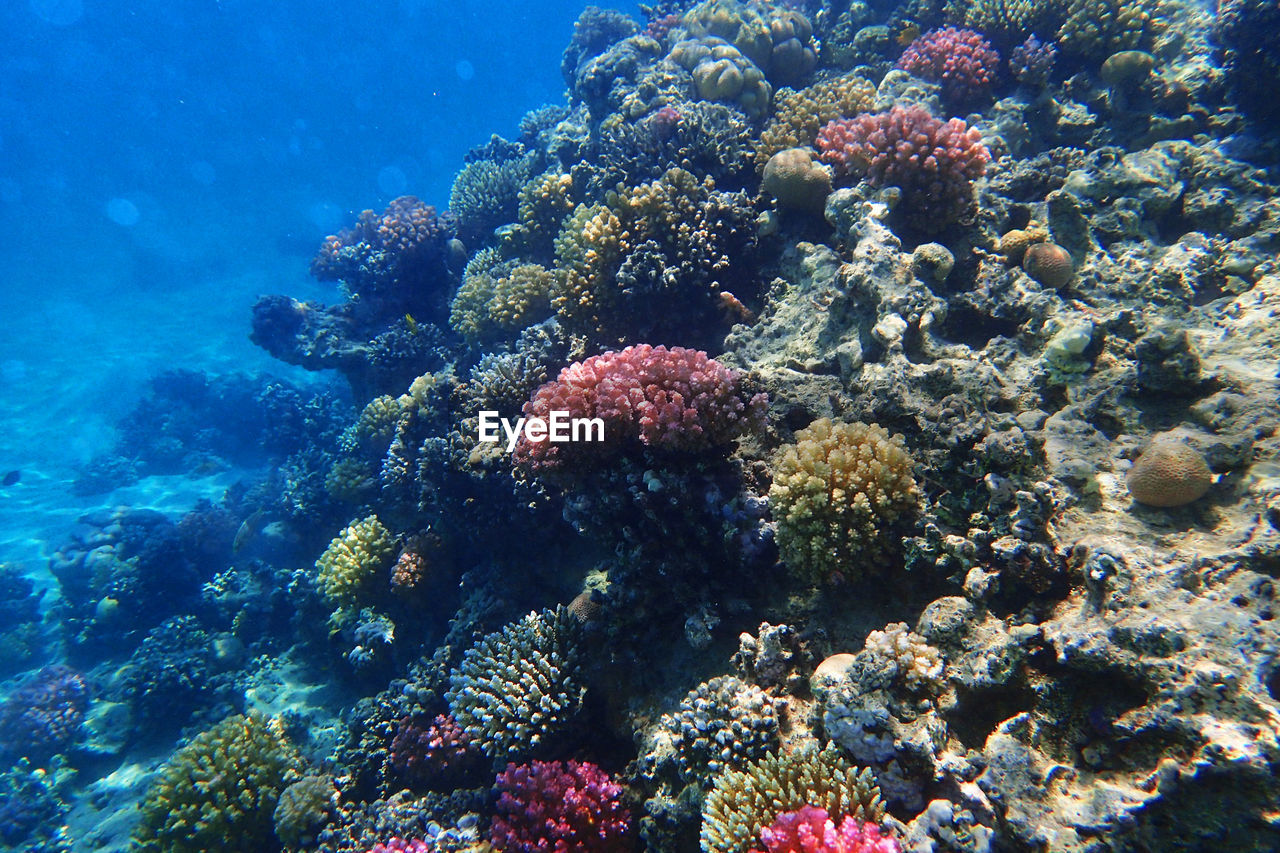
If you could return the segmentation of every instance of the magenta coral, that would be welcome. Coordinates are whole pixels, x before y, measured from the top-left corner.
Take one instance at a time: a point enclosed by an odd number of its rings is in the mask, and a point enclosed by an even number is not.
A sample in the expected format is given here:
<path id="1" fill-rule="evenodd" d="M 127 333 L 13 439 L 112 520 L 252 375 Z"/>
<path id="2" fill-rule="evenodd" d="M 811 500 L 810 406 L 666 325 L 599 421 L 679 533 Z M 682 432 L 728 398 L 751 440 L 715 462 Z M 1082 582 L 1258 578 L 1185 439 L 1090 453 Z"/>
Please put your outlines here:
<path id="1" fill-rule="evenodd" d="M 518 853 L 569 853 L 618 853 L 632 848 L 629 836 L 630 814 L 621 801 L 622 788 L 594 763 L 572 761 L 534 762 L 519 765 L 511 764 L 497 777 L 496 785 L 499 795 L 491 832 L 492 843 L 500 850 Z"/>
<path id="2" fill-rule="evenodd" d="M 782 813 L 775 820 L 772 825 L 761 830 L 761 837 L 768 853 L 902 853 L 898 840 L 883 835 L 877 824 L 861 822 L 852 817 L 845 817 L 838 828 L 830 818 L 826 810 L 807 804 L 798 811 Z"/>
<path id="3" fill-rule="evenodd" d="M 944 123 L 919 106 L 896 106 L 886 112 L 835 120 L 820 129 L 816 143 L 823 161 L 832 165 L 840 175 L 861 174 L 875 187 L 896 186 L 902 190 L 902 204 L 909 223 L 926 231 L 938 230 L 962 217 L 972 205 L 972 181 L 982 175 L 991 157 L 978 132 L 956 117 Z"/>
<path id="4" fill-rule="evenodd" d="M 988 41 L 975 31 L 963 28 L 945 27 L 923 34 L 912 41 L 897 63 L 897 67 L 930 82 L 940 84 L 944 98 L 951 103 L 963 103 L 986 97 L 996 78 L 1000 57 Z"/>
<path id="5" fill-rule="evenodd" d="M 516 462 L 536 471 L 553 470 L 594 457 L 588 448 L 596 448 L 598 452 L 613 452 L 629 441 L 665 451 L 698 451 L 725 444 L 762 421 L 767 398 L 761 393 L 747 398 L 740 386 L 740 375 L 697 350 L 641 345 L 588 358 L 563 369 L 556 380 L 542 385 L 524 408 L 525 417 L 548 419 L 552 412 L 565 412 L 571 418 L 601 418 L 606 428 L 603 447 L 582 442 L 560 443 L 522 439 L 515 448 Z"/>

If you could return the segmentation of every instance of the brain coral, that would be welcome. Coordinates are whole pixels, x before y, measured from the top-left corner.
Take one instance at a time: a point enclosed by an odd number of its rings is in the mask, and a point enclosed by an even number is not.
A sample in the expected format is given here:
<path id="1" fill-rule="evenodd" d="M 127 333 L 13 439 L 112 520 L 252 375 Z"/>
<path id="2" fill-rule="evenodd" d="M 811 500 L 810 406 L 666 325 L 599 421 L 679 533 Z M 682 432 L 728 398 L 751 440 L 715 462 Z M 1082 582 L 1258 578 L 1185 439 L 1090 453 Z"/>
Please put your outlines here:
<path id="1" fill-rule="evenodd" d="M 587 762 L 534 762 L 527 764 L 510 764 L 497 778 L 495 786 L 499 794 L 491 834 L 492 843 L 499 850 L 520 853 L 556 853 L 572 851 L 583 853 L 622 853 L 633 848 L 629 838 L 630 815 L 622 800 L 622 788 L 597 766 Z"/>
<path id="2" fill-rule="evenodd" d="M 819 806 L 832 818 L 852 817 L 859 821 L 877 822 L 885 815 L 881 794 L 869 769 L 857 770 L 842 757 L 837 748 L 830 746 L 820 751 L 811 746 L 788 753 L 772 753 L 740 770 L 729 770 L 718 776 L 704 803 L 701 842 L 704 853 L 744 853 L 752 849 L 762 829 L 770 826 L 781 814 L 798 810 L 807 805 Z"/>
<path id="3" fill-rule="evenodd" d="M 912 472 L 913 464 L 900 436 L 891 436 L 877 425 L 835 423 L 824 417 L 796 434 L 797 443 L 784 448 L 775 463 L 769 504 L 777 525 L 777 542 L 783 559 L 791 570 L 817 581 L 839 575 L 849 579 L 859 576 L 869 561 L 884 553 L 884 530 L 915 507 L 919 494 Z"/>
<path id="4" fill-rule="evenodd" d="M 832 188 L 829 168 L 814 162 L 813 153 L 810 149 L 794 148 L 779 151 L 770 158 L 764 169 L 762 188 L 777 199 L 780 207 L 821 212 Z"/>
<path id="5" fill-rule="evenodd" d="M 694 37 L 716 37 L 730 43 L 777 85 L 794 85 L 812 72 L 817 62 L 816 46 L 813 40 L 813 28 L 807 17 L 797 9 L 758 0 L 706 0 L 688 11 L 681 20 L 685 29 Z"/>
<path id="6" fill-rule="evenodd" d="M 682 169 L 671 169 L 658 181 L 608 194 L 604 203 L 579 206 L 567 220 L 556 242 L 557 266 L 561 272 L 551 301 L 563 325 L 570 332 L 586 336 L 591 343 L 612 344 L 647 338 L 693 343 L 707 336 L 707 329 L 725 325 L 724 300 L 734 292 L 743 300 L 754 295 L 759 285 L 759 271 L 755 261 L 758 238 L 755 212 L 745 194 L 716 191 L 713 180 L 700 180 Z"/>
<path id="7" fill-rule="evenodd" d="M 1182 438 L 1172 434 L 1165 434 L 1154 439 L 1135 461 L 1126 478 L 1126 484 L 1135 501 L 1157 507 L 1178 507 L 1192 502 L 1203 496 L 1213 484 L 1213 475 L 1202 455 Z"/>
<path id="8" fill-rule="evenodd" d="M 944 123 L 919 106 L 896 106 L 887 112 L 830 122 L 818 133 L 817 146 L 824 161 L 834 166 L 838 174 L 862 174 L 874 187 L 897 186 L 903 193 L 898 210 L 912 226 L 932 233 L 963 217 L 972 208 L 972 181 L 983 174 L 990 157 L 979 132 L 955 117 Z"/>
<path id="9" fill-rule="evenodd" d="M 573 631 L 577 624 L 566 607 L 534 613 L 482 639 L 475 647 L 467 651 L 449 679 L 450 687 L 446 694 L 452 714 L 470 739 L 489 756 L 501 759 L 527 753 L 564 728 L 580 709 L 585 689 L 579 671 L 578 654 Z"/>
<path id="10" fill-rule="evenodd" d="M 986 97 L 997 76 L 1000 58 L 989 42 L 975 31 L 962 28 L 946 27 L 928 32 L 914 39 L 897 63 L 897 67 L 925 80 L 940 84 L 943 96 L 949 103 L 962 104 Z"/>
<path id="11" fill-rule="evenodd" d="M 680 41 L 671 48 L 669 59 L 687 70 L 692 74 L 698 97 L 708 101 L 724 101 L 736 104 L 749 118 L 758 119 L 767 115 L 772 97 L 772 88 L 759 68 L 734 45 L 716 37 L 704 36 Z"/>
<path id="12" fill-rule="evenodd" d="M 374 514 L 361 520 L 352 522 L 330 544 L 315 563 L 317 588 L 331 605 L 342 607 L 355 605 L 362 591 L 368 588 L 381 568 L 385 568 L 396 548 L 394 537 Z"/>
<path id="13" fill-rule="evenodd" d="M 276 721 L 253 714 L 232 716 L 199 735 L 170 758 L 148 790 L 140 809 L 142 819 L 134 834 L 136 849 L 145 853 L 198 853 L 210 850 L 270 850 L 275 843 L 273 816 L 283 789 L 300 774 L 301 760 Z"/>
<path id="14" fill-rule="evenodd" d="M 615 454 L 635 444 L 667 452 L 698 452 L 729 444 L 742 432 L 761 424 L 767 399 L 761 393 L 748 397 L 739 374 L 697 350 L 641 344 L 616 352 L 608 352 L 565 367 L 555 381 L 544 384 L 524 407 L 525 417 L 548 418 L 552 412 L 566 412 L 572 418 L 600 418 L 605 425 L 603 443 L 532 441 L 523 435 L 515 450 L 516 463 L 538 473 L 592 466 L 604 455 Z"/>

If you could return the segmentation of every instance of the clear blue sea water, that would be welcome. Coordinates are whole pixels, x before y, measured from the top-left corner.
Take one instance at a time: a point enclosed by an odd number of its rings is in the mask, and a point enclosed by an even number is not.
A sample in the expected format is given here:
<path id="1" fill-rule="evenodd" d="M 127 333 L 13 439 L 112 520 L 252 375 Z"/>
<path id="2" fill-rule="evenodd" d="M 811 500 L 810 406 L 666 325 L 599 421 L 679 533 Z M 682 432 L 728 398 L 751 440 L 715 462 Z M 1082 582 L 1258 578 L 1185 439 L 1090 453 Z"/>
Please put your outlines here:
<path id="1" fill-rule="evenodd" d="M 163 369 L 266 370 L 302 384 L 325 380 L 275 361 L 248 341 L 250 308 L 257 295 L 273 291 L 332 301 L 337 287 L 315 283 L 306 268 L 320 241 L 365 208 L 381 209 L 394 197 L 410 193 L 443 208 L 466 151 L 497 133 L 512 137 L 525 111 L 564 99 L 558 61 L 584 3 L 554 0 L 500 7 L 471 0 L 359 0 L 334 4 L 242 0 L 16 0 L 0 5 L 0 227 L 6 251 L 0 283 L 0 469 L 21 471 L 19 484 L 0 490 L 0 561 L 19 562 L 39 574 L 48 548 L 89 505 L 143 501 L 177 510 L 226 484 L 181 480 L 142 484 L 141 491 L 84 499 L 68 493 L 75 467 L 112 444 L 111 426 L 134 405 L 147 380 Z"/>

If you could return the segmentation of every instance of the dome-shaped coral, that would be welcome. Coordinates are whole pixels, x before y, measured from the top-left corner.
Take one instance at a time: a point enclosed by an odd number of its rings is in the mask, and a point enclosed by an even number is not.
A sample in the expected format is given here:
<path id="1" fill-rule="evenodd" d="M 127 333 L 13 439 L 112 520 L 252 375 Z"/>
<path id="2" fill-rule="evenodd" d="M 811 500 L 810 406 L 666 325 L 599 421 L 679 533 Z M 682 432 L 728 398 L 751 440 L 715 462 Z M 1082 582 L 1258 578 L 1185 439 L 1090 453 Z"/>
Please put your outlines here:
<path id="1" fill-rule="evenodd" d="M 1126 478 L 1126 484 L 1133 498 L 1140 503 L 1156 507 L 1176 507 L 1191 503 L 1204 495 L 1213 484 L 1213 475 L 1202 455 L 1181 437 L 1171 434 L 1165 434 L 1154 439 L 1135 461 Z"/>

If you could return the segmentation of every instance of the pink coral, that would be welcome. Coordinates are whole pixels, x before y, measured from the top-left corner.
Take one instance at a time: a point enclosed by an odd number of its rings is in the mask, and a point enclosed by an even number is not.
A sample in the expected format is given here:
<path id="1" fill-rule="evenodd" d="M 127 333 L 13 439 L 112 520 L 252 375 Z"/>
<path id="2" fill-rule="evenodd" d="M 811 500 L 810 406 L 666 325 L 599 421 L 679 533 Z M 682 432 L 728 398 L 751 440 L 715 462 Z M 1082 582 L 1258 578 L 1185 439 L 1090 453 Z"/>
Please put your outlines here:
<path id="1" fill-rule="evenodd" d="M 872 823 L 862 823 L 852 817 L 846 817 L 837 828 L 824 809 L 807 804 L 796 812 L 781 813 L 770 826 L 761 830 L 761 836 L 768 853 L 901 853 L 901 847 L 896 839 L 882 835 L 879 827 Z"/>
<path id="2" fill-rule="evenodd" d="M 601 418 L 605 425 L 604 443 L 531 441 L 523 437 L 514 449 L 516 462 L 535 471 L 555 470 L 615 451 L 629 441 L 665 451 L 694 452 L 725 444 L 762 420 L 766 403 L 763 393 L 748 398 L 740 387 L 740 375 L 698 350 L 639 345 L 593 357 L 562 369 L 557 379 L 540 387 L 523 409 L 525 417 L 548 419 L 552 412 L 566 412 L 570 418 Z"/>
<path id="3" fill-rule="evenodd" d="M 972 206 L 972 181 L 983 174 L 991 157 L 978 132 L 956 117 L 944 123 L 919 106 L 896 106 L 887 112 L 834 120 L 820 130 L 816 142 L 823 161 L 832 165 L 840 175 L 863 174 L 874 187 L 895 186 L 902 190 L 902 205 L 909 223 L 925 231 L 936 231 L 962 217 Z"/>
<path id="4" fill-rule="evenodd" d="M 897 67 L 925 80 L 940 84 L 944 98 L 951 103 L 964 103 L 986 97 L 996 78 L 1000 57 L 988 41 L 975 31 L 963 28 L 945 27 L 931 31 L 914 39 L 898 61 Z"/>
<path id="5" fill-rule="evenodd" d="M 497 849 L 519 853 L 618 853 L 632 849 L 629 836 L 630 814 L 621 801 L 622 788 L 597 766 L 586 762 L 534 762 L 527 764 L 510 764 L 495 780 L 499 795 L 490 838 Z"/>

